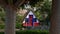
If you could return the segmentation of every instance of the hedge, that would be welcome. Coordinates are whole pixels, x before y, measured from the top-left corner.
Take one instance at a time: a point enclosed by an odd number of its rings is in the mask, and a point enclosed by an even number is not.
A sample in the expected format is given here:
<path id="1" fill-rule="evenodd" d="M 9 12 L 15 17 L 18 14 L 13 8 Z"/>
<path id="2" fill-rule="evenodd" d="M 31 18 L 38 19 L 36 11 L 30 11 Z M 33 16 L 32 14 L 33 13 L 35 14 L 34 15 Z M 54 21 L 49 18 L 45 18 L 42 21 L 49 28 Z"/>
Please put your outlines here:
<path id="1" fill-rule="evenodd" d="M 36 30 L 27 30 L 23 31 L 24 30 L 20 31 L 17 31 L 16 34 L 49 34 L 49 32 L 48 31 L 44 31 Z"/>
<path id="2" fill-rule="evenodd" d="M 0 32 L 0 34 L 4 34 L 4 32 Z"/>
<path id="3" fill-rule="evenodd" d="M 16 34 L 49 34 L 49 32 L 48 31 L 44 31 L 36 30 L 19 30 L 21 31 L 16 31 Z M 4 34 L 4 32 L 0 32 L 0 34 Z"/>
<path id="4" fill-rule="evenodd" d="M 4 29 L 5 27 L 5 25 L 0 25 L 0 29 Z"/>

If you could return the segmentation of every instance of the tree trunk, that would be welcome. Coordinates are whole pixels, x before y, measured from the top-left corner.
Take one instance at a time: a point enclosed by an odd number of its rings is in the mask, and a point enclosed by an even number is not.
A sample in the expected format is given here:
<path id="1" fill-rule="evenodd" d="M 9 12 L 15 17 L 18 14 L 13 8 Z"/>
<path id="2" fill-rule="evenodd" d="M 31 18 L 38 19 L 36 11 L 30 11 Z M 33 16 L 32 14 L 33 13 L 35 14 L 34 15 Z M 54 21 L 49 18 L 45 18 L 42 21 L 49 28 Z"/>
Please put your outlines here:
<path id="1" fill-rule="evenodd" d="M 60 0 L 53 0 L 52 8 L 52 12 L 51 21 L 50 33 L 51 34 L 60 34 Z"/>
<path id="2" fill-rule="evenodd" d="M 6 17 L 5 28 L 5 34 L 15 34 L 15 27 L 16 15 L 16 11 L 12 10 L 14 9 L 9 8 L 5 8 L 6 12 Z"/>

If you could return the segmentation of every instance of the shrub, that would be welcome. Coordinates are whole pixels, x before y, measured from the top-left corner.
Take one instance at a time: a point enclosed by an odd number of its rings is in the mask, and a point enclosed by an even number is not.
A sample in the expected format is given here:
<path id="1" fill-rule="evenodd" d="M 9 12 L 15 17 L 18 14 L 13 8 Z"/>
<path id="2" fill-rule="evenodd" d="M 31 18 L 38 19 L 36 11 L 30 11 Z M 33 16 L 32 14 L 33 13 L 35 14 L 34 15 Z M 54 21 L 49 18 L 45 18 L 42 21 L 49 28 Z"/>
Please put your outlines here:
<path id="1" fill-rule="evenodd" d="M 0 25 L 0 29 L 4 29 L 5 25 Z"/>
<path id="2" fill-rule="evenodd" d="M 49 34 L 49 32 L 48 31 L 44 31 L 36 30 L 19 30 L 21 31 L 16 31 L 16 34 Z M 0 34 L 4 34 L 4 32 L 0 32 Z"/>
<path id="3" fill-rule="evenodd" d="M 20 23 L 16 23 L 16 29 L 18 29 L 22 28 L 22 24 Z"/>
<path id="4" fill-rule="evenodd" d="M 49 32 L 48 31 L 44 31 L 36 30 L 27 30 L 23 31 L 24 30 L 20 31 L 17 31 L 16 34 L 49 34 Z"/>
<path id="5" fill-rule="evenodd" d="M 0 32 L 0 34 L 4 34 L 4 32 Z"/>

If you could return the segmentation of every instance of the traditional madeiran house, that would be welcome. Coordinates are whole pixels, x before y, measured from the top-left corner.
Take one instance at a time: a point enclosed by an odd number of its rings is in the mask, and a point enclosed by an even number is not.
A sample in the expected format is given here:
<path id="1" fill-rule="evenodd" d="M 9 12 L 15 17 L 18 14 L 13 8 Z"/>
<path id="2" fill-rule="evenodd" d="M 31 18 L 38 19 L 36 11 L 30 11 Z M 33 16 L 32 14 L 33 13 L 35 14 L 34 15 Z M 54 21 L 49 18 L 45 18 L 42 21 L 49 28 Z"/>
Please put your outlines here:
<path id="1" fill-rule="evenodd" d="M 28 13 L 23 22 L 23 26 L 30 27 L 35 27 L 39 26 L 39 22 L 38 19 L 37 19 L 32 11 L 28 12 Z"/>

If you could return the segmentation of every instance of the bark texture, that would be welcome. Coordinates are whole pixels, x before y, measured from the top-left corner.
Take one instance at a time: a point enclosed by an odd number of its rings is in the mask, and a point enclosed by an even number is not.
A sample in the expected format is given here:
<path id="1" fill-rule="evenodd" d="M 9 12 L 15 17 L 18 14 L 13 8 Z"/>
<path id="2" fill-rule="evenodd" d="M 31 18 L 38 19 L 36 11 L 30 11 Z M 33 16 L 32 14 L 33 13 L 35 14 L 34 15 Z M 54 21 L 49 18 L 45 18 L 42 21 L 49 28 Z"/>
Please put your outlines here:
<path id="1" fill-rule="evenodd" d="M 5 10 L 6 14 L 6 18 L 5 27 L 5 34 L 15 34 L 15 27 L 16 15 L 16 11 L 10 7 L 6 7 Z"/>
<path id="2" fill-rule="evenodd" d="M 52 6 L 52 10 L 51 21 L 50 33 L 51 34 L 60 34 L 60 0 L 53 0 L 52 4 L 53 2 Z"/>

